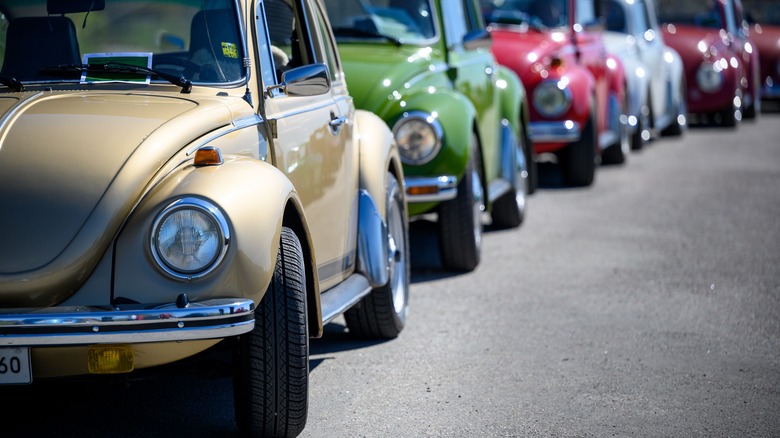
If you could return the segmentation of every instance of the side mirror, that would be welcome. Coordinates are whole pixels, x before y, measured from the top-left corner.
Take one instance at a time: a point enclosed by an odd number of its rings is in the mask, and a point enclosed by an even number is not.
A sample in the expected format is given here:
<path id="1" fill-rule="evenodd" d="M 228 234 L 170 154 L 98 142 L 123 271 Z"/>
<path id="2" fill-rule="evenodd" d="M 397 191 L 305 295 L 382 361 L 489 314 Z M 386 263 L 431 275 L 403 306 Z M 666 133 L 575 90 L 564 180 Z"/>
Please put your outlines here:
<path id="1" fill-rule="evenodd" d="M 277 88 L 282 90 L 287 96 L 313 96 L 325 94 L 330 90 L 331 85 L 328 68 L 325 64 L 319 63 L 294 68 L 283 73 L 281 79 L 281 84 L 269 87 L 269 90 Z"/>
<path id="2" fill-rule="evenodd" d="M 476 50 L 482 48 L 490 49 L 492 43 L 492 39 L 490 33 L 485 29 L 480 29 L 468 33 L 464 36 L 463 41 L 464 48 L 468 50 Z"/>

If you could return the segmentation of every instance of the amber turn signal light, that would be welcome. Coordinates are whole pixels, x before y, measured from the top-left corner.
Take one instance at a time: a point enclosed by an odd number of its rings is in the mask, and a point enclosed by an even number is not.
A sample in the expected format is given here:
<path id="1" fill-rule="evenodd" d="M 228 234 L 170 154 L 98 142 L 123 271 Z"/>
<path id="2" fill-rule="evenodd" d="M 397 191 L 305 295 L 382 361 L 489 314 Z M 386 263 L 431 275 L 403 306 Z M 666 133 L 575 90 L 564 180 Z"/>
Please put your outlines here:
<path id="1" fill-rule="evenodd" d="M 223 164 L 223 161 L 221 153 L 219 149 L 215 147 L 209 146 L 204 147 L 200 148 L 196 151 L 194 159 L 194 166 L 208 166 L 219 165 Z"/>

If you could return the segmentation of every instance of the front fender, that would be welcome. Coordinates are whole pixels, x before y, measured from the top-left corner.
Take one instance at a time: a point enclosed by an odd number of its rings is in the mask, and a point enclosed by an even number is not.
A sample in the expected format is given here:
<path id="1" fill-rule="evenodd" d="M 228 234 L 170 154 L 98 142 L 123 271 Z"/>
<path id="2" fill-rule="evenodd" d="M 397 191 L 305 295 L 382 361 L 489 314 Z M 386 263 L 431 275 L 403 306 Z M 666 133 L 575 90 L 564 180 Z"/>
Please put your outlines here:
<path id="1" fill-rule="evenodd" d="M 521 108 L 525 106 L 527 101 L 526 90 L 519 78 L 514 72 L 504 67 L 498 67 L 498 76 L 499 80 L 498 84 L 501 106 L 501 118 L 508 121 L 517 139 L 521 134 L 521 124 L 527 124 L 527 121 L 520 120 L 527 114 L 527 111 L 522 112 Z"/>
<path id="2" fill-rule="evenodd" d="M 430 176 L 453 175 L 460 179 L 464 171 L 469 158 L 471 142 L 471 135 L 477 112 L 470 100 L 459 92 L 445 88 L 437 88 L 423 90 L 404 96 L 402 101 L 399 101 L 385 119 L 391 127 L 408 112 L 419 111 L 432 115 L 440 124 L 443 131 L 442 146 L 436 157 L 429 162 L 421 165 L 404 165 L 404 173 L 408 176 Z M 400 102 L 404 102 L 403 108 Z"/>
<path id="3" fill-rule="evenodd" d="M 115 247 L 113 296 L 143 303 L 175 299 L 178 294 L 186 293 L 191 301 L 223 297 L 246 297 L 257 303 L 261 300 L 273 275 L 285 207 L 289 202 L 300 203 L 291 183 L 284 174 L 269 164 L 255 159 L 227 156 L 223 165 L 208 167 L 195 167 L 188 163 L 176 168 L 149 192 L 135 210 L 121 231 Z M 194 197 L 206 200 L 219 209 L 227 220 L 230 233 L 230 241 L 224 258 L 216 269 L 202 278 L 186 280 L 172 278 L 157 268 L 150 251 L 152 225 L 158 214 L 174 201 L 186 197 Z"/>

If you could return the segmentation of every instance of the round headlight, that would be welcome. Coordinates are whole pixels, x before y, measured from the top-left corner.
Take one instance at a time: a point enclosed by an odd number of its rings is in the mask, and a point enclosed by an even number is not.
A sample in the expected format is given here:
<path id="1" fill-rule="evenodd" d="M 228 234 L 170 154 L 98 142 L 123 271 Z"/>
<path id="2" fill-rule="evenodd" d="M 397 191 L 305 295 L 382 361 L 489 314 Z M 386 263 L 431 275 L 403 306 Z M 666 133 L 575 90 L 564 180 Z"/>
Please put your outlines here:
<path id="1" fill-rule="evenodd" d="M 713 93 L 720 90 L 724 82 L 724 75 L 720 63 L 703 62 L 698 69 L 696 76 L 697 85 L 703 92 Z"/>
<path id="2" fill-rule="evenodd" d="M 396 123 L 393 129 L 394 134 L 402 162 L 407 164 L 418 165 L 424 164 L 432 160 L 440 148 L 443 131 L 437 119 L 429 114 L 418 112 L 405 113 L 405 116 Z"/>
<path id="3" fill-rule="evenodd" d="M 156 261 L 165 272 L 179 278 L 194 278 L 204 275 L 212 270 L 226 252 L 229 235 L 226 221 L 217 208 L 204 200 L 193 198 L 186 198 L 174 202 L 161 212 L 153 225 L 151 244 L 152 252 Z"/>
<path id="4" fill-rule="evenodd" d="M 533 103 L 534 107 L 540 115 L 551 118 L 563 115 L 569 108 L 571 104 L 571 94 L 567 84 L 562 81 L 544 81 L 537 86 L 533 93 Z"/>

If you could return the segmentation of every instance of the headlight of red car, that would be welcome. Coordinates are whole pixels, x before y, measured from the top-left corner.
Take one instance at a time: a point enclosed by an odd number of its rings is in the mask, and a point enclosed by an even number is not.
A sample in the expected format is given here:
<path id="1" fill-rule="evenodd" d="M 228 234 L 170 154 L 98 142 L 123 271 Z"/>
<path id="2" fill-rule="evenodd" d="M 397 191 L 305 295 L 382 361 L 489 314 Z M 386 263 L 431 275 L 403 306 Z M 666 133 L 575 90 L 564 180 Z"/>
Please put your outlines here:
<path id="1" fill-rule="evenodd" d="M 405 113 L 392 129 L 397 143 L 400 156 L 402 161 L 407 164 L 418 165 L 425 164 L 434 158 L 441 146 L 441 141 L 443 134 L 443 130 L 435 115 L 417 111 Z"/>
<path id="2" fill-rule="evenodd" d="M 229 230 L 224 216 L 215 206 L 204 200 L 196 198 L 184 198 L 172 203 L 159 214 L 153 225 L 151 240 L 151 247 L 154 258 L 163 271 L 177 278 L 196 278 L 204 275 L 216 267 L 226 252 L 229 239 Z"/>
<path id="3" fill-rule="evenodd" d="M 711 62 L 702 62 L 697 72 L 696 77 L 697 84 L 700 89 L 705 92 L 712 93 L 719 91 L 724 82 L 724 75 L 722 65 L 718 62 L 713 63 Z"/>
<path id="4" fill-rule="evenodd" d="M 541 82 L 535 89 L 533 93 L 533 104 L 537 112 L 544 117 L 554 118 L 563 115 L 570 107 L 572 100 L 567 78 L 564 77 L 559 80 L 550 80 Z"/>

